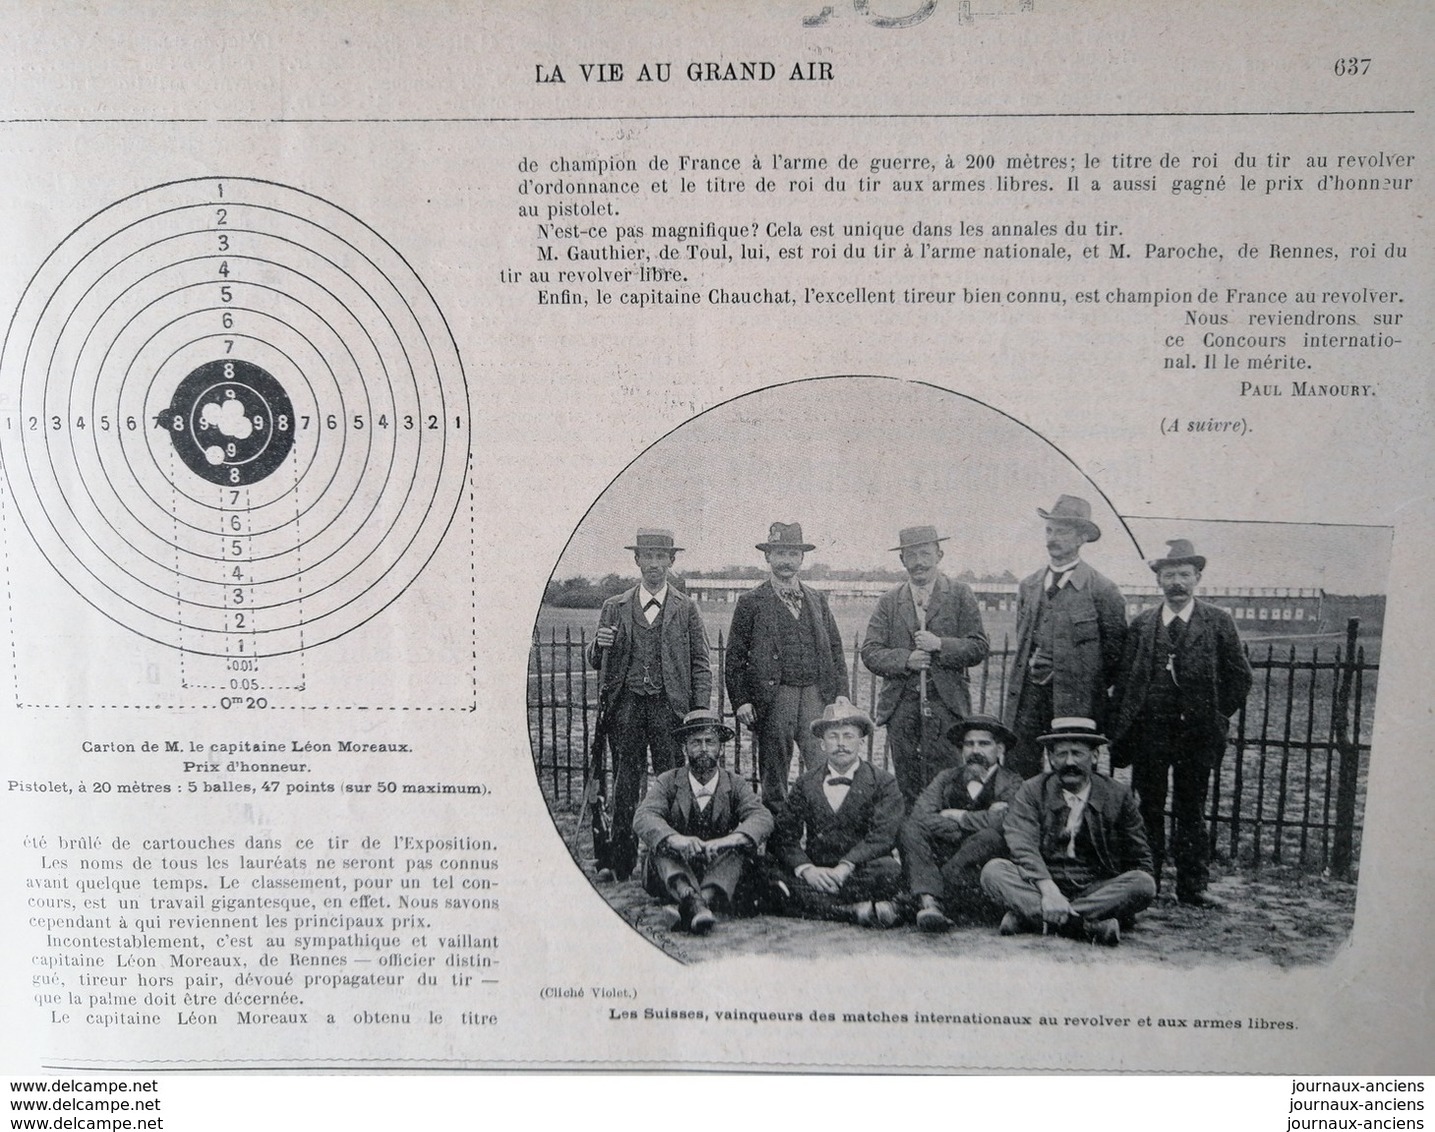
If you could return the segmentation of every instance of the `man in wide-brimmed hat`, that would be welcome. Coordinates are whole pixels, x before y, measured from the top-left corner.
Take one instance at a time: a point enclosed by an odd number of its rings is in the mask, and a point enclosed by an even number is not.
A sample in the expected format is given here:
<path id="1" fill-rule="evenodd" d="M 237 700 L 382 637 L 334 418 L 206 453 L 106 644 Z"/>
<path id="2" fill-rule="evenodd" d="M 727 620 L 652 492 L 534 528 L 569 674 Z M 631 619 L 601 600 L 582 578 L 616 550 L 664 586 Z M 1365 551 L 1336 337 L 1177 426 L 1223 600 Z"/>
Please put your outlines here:
<path id="1" fill-rule="evenodd" d="M 1042 771 L 1041 748 L 1036 738 L 1056 716 L 1105 719 L 1109 689 L 1114 682 L 1126 631 L 1125 602 L 1117 586 L 1081 559 L 1082 546 L 1100 539 L 1102 530 L 1092 521 L 1089 501 L 1072 495 L 1061 495 L 1051 510 L 1039 509 L 1049 563 L 1023 579 L 1019 585 L 1016 650 L 1008 684 L 1006 718 L 1018 741 L 1008 753 L 1007 765 L 1026 778 Z"/>
<path id="2" fill-rule="evenodd" d="M 1056 718 L 1039 740 L 1045 747 L 1051 770 L 1023 783 L 1006 812 L 1003 831 L 1010 858 L 990 860 L 981 872 L 981 885 L 992 899 L 1006 909 L 1000 929 L 1003 936 L 1035 931 L 1052 932 L 1113 947 L 1155 895 L 1151 855 L 1142 819 L 1130 789 L 1095 769 L 1099 749 L 1108 742 L 1090 718 Z"/>
<path id="3" fill-rule="evenodd" d="M 806 553 L 816 548 L 804 540 L 801 524 L 773 522 L 767 540 L 755 545 L 766 557 L 771 576 L 739 597 L 733 613 L 724 666 L 726 687 L 738 721 L 756 731 L 763 802 L 775 811 L 785 796 L 794 745 L 800 747 L 803 771 L 812 769 L 821 759 L 819 741 L 810 733 L 810 725 L 828 703 L 848 694 L 848 680 L 840 635 L 824 594 L 802 583 L 798 575 Z"/>
<path id="4" fill-rule="evenodd" d="M 1132 623 L 1119 668 L 1111 721 L 1114 766 L 1132 766 L 1132 779 L 1151 841 L 1159 886 L 1166 847 L 1165 811 L 1169 779 L 1174 829 L 1173 853 L 1176 869 L 1176 895 L 1182 903 L 1216 909 L 1223 903 L 1209 892 L 1209 843 L 1204 814 L 1212 771 L 1224 754 L 1230 717 L 1241 709 L 1252 685 L 1252 674 L 1232 616 L 1194 596 L 1207 563 L 1187 538 L 1169 540 L 1167 553 L 1149 563 L 1165 598 L 1161 605 L 1141 612 Z"/>
<path id="5" fill-rule="evenodd" d="M 688 711 L 710 706 L 711 670 L 708 640 L 697 605 L 669 581 L 668 574 L 680 549 L 671 530 L 640 528 L 634 543 L 629 545 L 641 575 L 641 583 L 604 602 L 588 660 L 602 671 L 600 710 L 607 715 L 615 766 L 612 836 L 615 879 L 624 879 L 637 861 L 631 823 L 651 753 L 653 772 L 658 775 L 682 763 L 682 753 L 673 732 Z"/>
<path id="6" fill-rule="evenodd" d="M 945 540 L 932 525 L 901 529 L 896 548 L 909 579 L 881 596 L 867 628 L 860 654 L 867 669 L 884 678 L 876 710 L 877 724 L 886 724 L 888 743 L 898 784 L 909 807 L 937 772 L 960 763 L 959 751 L 947 736 L 953 726 L 971 713 L 967 669 L 981 663 L 989 649 L 978 603 L 967 585 L 951 580 L 939 568 Z"/>
<path id="7" fill-rule="evenodd" d="M 1016 737 L 998 718 L 975 714 L 952 728 L 949 738 L 962 749 L 963 765 L 940 772 L 919 796 L 900 832 L 901 859 L 915 907 L 916 924 L 922 931 L 944 931 L 952 925 L 946 911 L 980 902 L 979 873 L 987 862 L 1007 852 L 1002 833 L 1004 813 L 1024 780 L 1004 765 L 1006 752 Z"/>
<path id="8" fill-rule="evenodd" d="M 899 921 L 896 899 L 900 889 L 900 867 L 893 854 L 904 812 L 903 798 L 892 775 L 871 766 L 862 756 L 874 727 L 870 716 L 841 697 L 810 725 L 812 732 L 820 738 L 825 761 L 797 780 L 779 812 L 770 852 L 786 871 L 782 881 L 769 887 L 787 891 L 783 913 L 811 918 L 842 920 L 872 927 L 890 927 Z"/>
<path id="9" fill-rule="evenodd" d="M 722 767 L 722 747 L 735 733 L 723 723 L 716 712 L 705 708 L 689 712 L 673 733 L 682 742 L 685 765 L 659 775 L 635 813 L 632 827 L 650 851 L 644 881 L 651 895 L 678 903 L 678 929 L 705 935 L 716 923 L 716 914 L 732 909 L 734 894 L 746 868 L 773 829 L 773 818 L 742 779 Z"/>

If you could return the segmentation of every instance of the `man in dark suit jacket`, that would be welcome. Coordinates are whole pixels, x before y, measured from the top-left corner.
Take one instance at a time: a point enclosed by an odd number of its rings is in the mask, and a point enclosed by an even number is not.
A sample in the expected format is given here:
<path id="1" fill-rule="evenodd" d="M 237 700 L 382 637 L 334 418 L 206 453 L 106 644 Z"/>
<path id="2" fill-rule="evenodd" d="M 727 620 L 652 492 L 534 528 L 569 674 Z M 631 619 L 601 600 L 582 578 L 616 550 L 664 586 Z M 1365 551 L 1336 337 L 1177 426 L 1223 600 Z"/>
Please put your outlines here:
<path id="1" fill-rule="evenodd" d="M 773 818 L 742 779 L 720 766 L 722 745 L 735 734 L 711 709 L 689 711 L 676 733 L 683 745 L 686 766 L 667 771 L 654 782 L 634 815 L 633 829 L 650 851 L 644 885 L 652 895 L 679 904 L 678 929 L 704 935 L 716 923 L 714 912 L 730 910 L 742 874 L 773 829 Z"/>
<path id="2" fill-rule="evenodd" d="M 803 771 L 811 770 L 821 759 L 820 744 L 809 728 L 827 704 L 848 693 L 848 680 L 840 635 L 824 594 L 799 582 L 798 575 L 805 553 L 815 546 L 804 541 L 800 524 L 772 523 L 768 540 L 755 546 L 765 554 L 772 576 L 739 598 L 734 610 L 724 663 L 726 688 L 739 723 L 756 729 L 763 802 L 775 811 L 785 796 L 794 743 L 800 747 Z"/>
<path id="3" fill-rule="evenodd" d="M 981 884 L 990 897 L 1007 909 L 999 929 L 1004 936 L 1045 929 L 1110 946 L 1119 944 L 1122 928 L 1133 925 L 1136 914 L 1150 904 L 1156 894 L 1151 855 L 1140 814 L 1130 789 L 1094 769 L 1098 752 L 1107 741 L 1091 719 L 1061 718 L 1052 721 L 1050 732 L 1040 737 L 1052 769 L 1023 783 L 1006 814 L 1004 832 L 1010 858 L 990 860 L 981 873 Z"/>
<path id="4" fill-rule="evenodd" d="M 946 577 L 937 567 L 943 555 L 936 527 L 922 526 L 901 530 L 897 548 L 910 580 L 883 594 L 870 620 L 861 650 L 864 666 L 884 679 L 876 710 L 877 724 L 885 724 L 896 777 L 908 807 L 940 770 L 959 764 L 959 752 L 947 736 L 952 727 L 971 713 L 967 669 L 983 662 L 989 647 L 976 598 L 967 586 Z"/>
<path id="5" fill-rule="evenodd" d="M 632 819 L 646 774 L 649 750 L 655 775 L 682 764 L 682 753 L 674 732 L 688 711 L 709 706 L 712 687 L 708 640 L 697 606 L 667 580 L 678 550 L 671 531 L 642 528 L 631 546 L 642 577 L 640 584 L 604 602 L 588 661 L 601 670 L 600 709 L 608 718 L 615 767 L 612 834 L 615 879 L 625 879 L 636 862 L 636 846 L 632 832 Z"/>
<path id="6" fill-rule="evenodd" d="M 977 884 L 982 866 L 1006 852 L 1002 829 L 1005 810 L 1022 784 L 1022 778 L 1003 765 L 1007 748 L 1015 739 L 1010 730 L 994 717 L 975 714 L 953 728 L 949 738 L 961 746 L 964 765 L 942 771 L 922 792 L 903 825 L 900 836 L 901 856 L 909 892 L 916 901 L 916 923 L 921 931 L 942 931 L 952 926 L 942 902 L 953 908 L 981 894 Z"/>
<path id="7" fill-rule="evenodd" d="M 777 818 L 771 851 L 786 872 L 779 886 L 789 894 L 781 911 L 810 918 L 844 920 L 875 927 L 890 927 L 899 921 L 894 899 L 900 888 L 900 867 L 893 854 L 905 807 L 894 777 L 862 760 L 861 754 L 874 727 L 868 714 L 841 697 L 812 724 L 812 732 L 821 738 L 825 762 L 799 778 L 789 793 Z"/>
<path id="8" fill-rule="evenodd" d="M 1042 771 L 1041 748 L 1037 738 L 1056 717 L 1093 718 L 1099 726 L 1105 718 L 1108 690 L 1113 683 L 1126 632 L 1125 602 L 1117 586 L 1079 558 L 1083 544 L 1100 539 L 1100 527 L 1090 519 L 1090 504 L 1080 497 L 1061 495 L 1052 510 L 1037 509 L 1044 522 L 1048 565 L 1023 579 L 1019 586 L 1016 650 L 1008 684 L 1006 718 L 1018 741 L 1008 753 L 1008 766 L 1026 778 Z"/>
<path id="9" fill-rule="evenodd" d="M 1211 774 L 1225 752 L 1229 720 L 1244 704 L 1252 683 L 1252 673 L 1232 617 L 1222 610 L 1193 597 L 1207 562 L 1186 539 L 1169 540 L 1167 555 L 1150 563 L 1166 599 L 1161 606 L 1143 611 L 1132 623 L 1119 670 L 1112 716 L 1113 766 L 1132 766 L 1132 778 L 1153 850 L 1158 886 L 1165 853 L 1165 810 L 1169 777 L 1171 784 L 1177 898 L 1184 903 L 1218 910 L 1223 903 L 1206 891 L 1209 878 L 1209 843 L 1204 813 Z"/>

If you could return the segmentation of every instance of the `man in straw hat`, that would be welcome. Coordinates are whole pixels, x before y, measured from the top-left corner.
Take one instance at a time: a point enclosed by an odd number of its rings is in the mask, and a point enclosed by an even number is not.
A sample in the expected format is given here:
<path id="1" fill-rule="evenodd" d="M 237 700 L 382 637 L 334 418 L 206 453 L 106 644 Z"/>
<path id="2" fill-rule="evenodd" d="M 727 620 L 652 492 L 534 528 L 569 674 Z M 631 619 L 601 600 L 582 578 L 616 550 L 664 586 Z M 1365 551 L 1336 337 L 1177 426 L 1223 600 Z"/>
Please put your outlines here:
<path id="1" fill-rule="evenodd" d="M 861 757 L 874 727 L 870 716 L 841 697 L 811 724 L 812 733 L 820 738 L 824 763 L 797 779 L 778 816 L 771 851 L 789 874 L 778 886 L 789 894 L 782 912 L 811 918 L 843 920 L 871 927 L 891 927 L 900 917 L 894 900 L 900 889 L 900 866 L 892 854 L 903 817 L 904 803 L 893 776 L 872 766 Z"/>
<path id="2" fill-rule="evenodd" d="M 803 771 L 812 769 L 821 759 L 819 741 L 810 733 L 810 725 L 828 703 L 848 694 L 848 680 L 840 635 L 824 594 L 800 582 L 798 575 L 806 552 L 816 548 L 804 541 L 801 524 L 773 522 L 767 541 L 755 545 L 764 553 L 771 573 L 767 580 L 740 596 L 734 608 L 724 665 L 726 687 L 738 721 L 756 731 L 763 801 L 775 811 L 785 796 L 794 743 L 801 749 Z"/>
<path id="3" fill-rule="evenodd" d="M 730 910 L 742 873 L 773 829 L 773 818 L 742 779 L 721 766 L 723 745 L 735 735 L 713 710 L 705 708 L 689 712 L 674 732 L 682 744 L 686 765 L 661 774 L 653 784 L 634 815 L 633 829 L 650 851 L 644 881 L 649 894 L 679 904 L 678 929 L 705 935 L 716 922 L 715 913 Z"/>
<path id="4" fill-rule="evenodd" d="M 1245 703 L 1253 677 L 1232 616 L 1194 596 L 1207 562 L 1187 539 L 1170 539 L 1167 554 L 1149 563 L 1165 598 L 1162 604 L 1138 614 L 1132 624 L 1119 668 L 1112 715 L 1113 765 L 1132 767 L 1132 778 L 1153 850 L 1158 887 L 1166 848 L 1165 811 L 1169 778 L 1171 788 L 1177 899 L 1189 905 L 1219 909 L 1223 902 L 1207 892 L 1209 843 L 1204 814 L 1211 774 L 1225 752 L 1229 720 Z"/>
<path id="5" fill-rule="evenodd" d="M 947 736 L 953 726 L 971 713 L 967 669 L 984 661 L 989 648 L 977 601 L 968 586 L 950 579 L 938 569 L 943 553 L 940 543 L 949 540 L 930 525 L 901 529 L 896 548 L 909 580 L 883 594 L 870 620 L 860 654 L 867 669 L 884 678 L 876 710 L 877 723 L 885 724 L 897 782 L 909 807 L 937 772 L 959 763 L 959 752 Z"/>
<path id="6" fill-rule="evenodd" d="M 629 545 L 641 575 L 640 584 L 604 602 L 588 660 L 601 671 L 600 710 L 608 716 L 615 770 L 612 831 L 615 879 L 625 879 L 637 860 L 632 823 L 650 752 L 655 775 L 682 764 L 682 753 L 674 731 L 688 711 L 710 706 L 711 669 L 707 636 L 697 606 L 667 580 L 678 551 L 672 531 L 640 527 L 634 544 Z"/>
<path id="7" fill-rule="evenodd" d="M 919 796 L 900 834 L 901 857 L 909 890 L 916 904 L 916 925 L 925 932 L 944 931 L 952 925 L 946 910 L 971 903 L 974 896 L 984 905 L 978 885 L 980 871 L 989 860 L 1007 854 L 1002 832 L 1004 813 L 1024 780 L 1004 766 L 1006 750 L 1014 741 L 1014 735 L 997 718 L 975 714 L 953 728 L 949 737 L 962 748 L 963 765 L 940 772 Z"/>
<path id="8" fill-rule="evenodd" d="M 1041 751 L 1037 738 L 1055 717 L 1105 718 L 1108 691 L 1114 680 L 1126 633 L 1125 603 L 1117 586 L 1081 559 L 1082 545 L 1099 540 L 1102 531 L 1091 519 L 1091 505 L 1081 497 L 1061 495 L 1051 510 L 1036 509 L 1043 521 L 1048 564 L 1022 580 L 1019 586 L 1016 651 L 1008 684 L 1006 720 L 1018 737 L 1016 746 L 1008 754 L 1008 766 L 1026 778 L 1042 772 Z"/>
<path id="9" fill-rule="evenodd" d="M 1155 897 L 1151 855 L 1141 816 L 1129 788 L 1095 770 L 1098 751 L 1107 741 L 1090 718 L 1056 718 L 1041 739 L 1052 770 L 1023 782 L 1005 816 L 1004 831 L 1010 858 L 990 860 L 981 873 L 981 886 L 1005 910 L 1000 929 L 1003 935 L 1047 930 L 1109 946 L 1118 945 L 1122 932 Z"/>

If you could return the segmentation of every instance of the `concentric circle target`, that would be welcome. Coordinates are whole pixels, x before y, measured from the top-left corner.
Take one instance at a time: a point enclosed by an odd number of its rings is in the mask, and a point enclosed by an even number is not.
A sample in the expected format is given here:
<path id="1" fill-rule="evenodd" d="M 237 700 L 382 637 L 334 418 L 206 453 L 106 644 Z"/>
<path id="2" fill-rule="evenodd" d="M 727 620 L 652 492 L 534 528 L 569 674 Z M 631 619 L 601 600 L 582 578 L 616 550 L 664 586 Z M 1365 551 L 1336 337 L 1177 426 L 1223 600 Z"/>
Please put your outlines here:
<path id="1" fill-rule="evenodd" d="M 455 342 L 429 291 L 398 252 L 357 218 L 316 196 L 285 186 L 244 178 L 208 178 L 161 185 L 126 198 L 84 222 L 47 258 L 27 287 L 6 336 L 0 370 L 7 413 L 0 441 L 7 481 L 22 520 L 45 557 L 81 596 L 118 623 L 167 646 L 210 655 L 276 656 L 332 640 L 369 620 L 402 593 L 433 555 L 453 518 L 466 479 L 469 449 L 468 393 Z"/>

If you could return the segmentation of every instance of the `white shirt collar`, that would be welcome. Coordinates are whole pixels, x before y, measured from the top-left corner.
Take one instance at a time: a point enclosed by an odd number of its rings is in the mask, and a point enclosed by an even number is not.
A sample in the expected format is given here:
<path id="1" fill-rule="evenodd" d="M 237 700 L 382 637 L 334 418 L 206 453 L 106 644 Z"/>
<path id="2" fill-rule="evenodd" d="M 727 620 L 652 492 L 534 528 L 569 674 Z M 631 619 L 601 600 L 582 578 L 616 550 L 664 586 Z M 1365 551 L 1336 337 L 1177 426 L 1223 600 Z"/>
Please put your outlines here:
<path id="1" fill-rule="evenodd" d="M 646 605 L 649 600 L 654 599 L 658 600 L 660 604 L 666 604 L 668 595 L 669 585 L 665 582 L 661 588 L 655 592 L 648 591 L 645 585 L 640 582 L 640 587 L 639 602 L 640 608 Z"/>
<path id="2" fill-rule="evenodd" d="M 695 799 L 703 793 L 710 797 L 715 793 L 719 775 L 716 768 L 709 784 L 704 784 L 698 781 L 689 770 L 688 775 L 691 789 Z"/>
<path id="3" fill-rule="evenodd" d="M 1177 612 L 1167 603 L 1163 602 L 1161 618 L 1163 626 L 1169 625 L 1172 620 L 1179 618 L 1189 626 L 1195 606 L 1195 599 L 1188 601 L 1182 610 Z"/>

